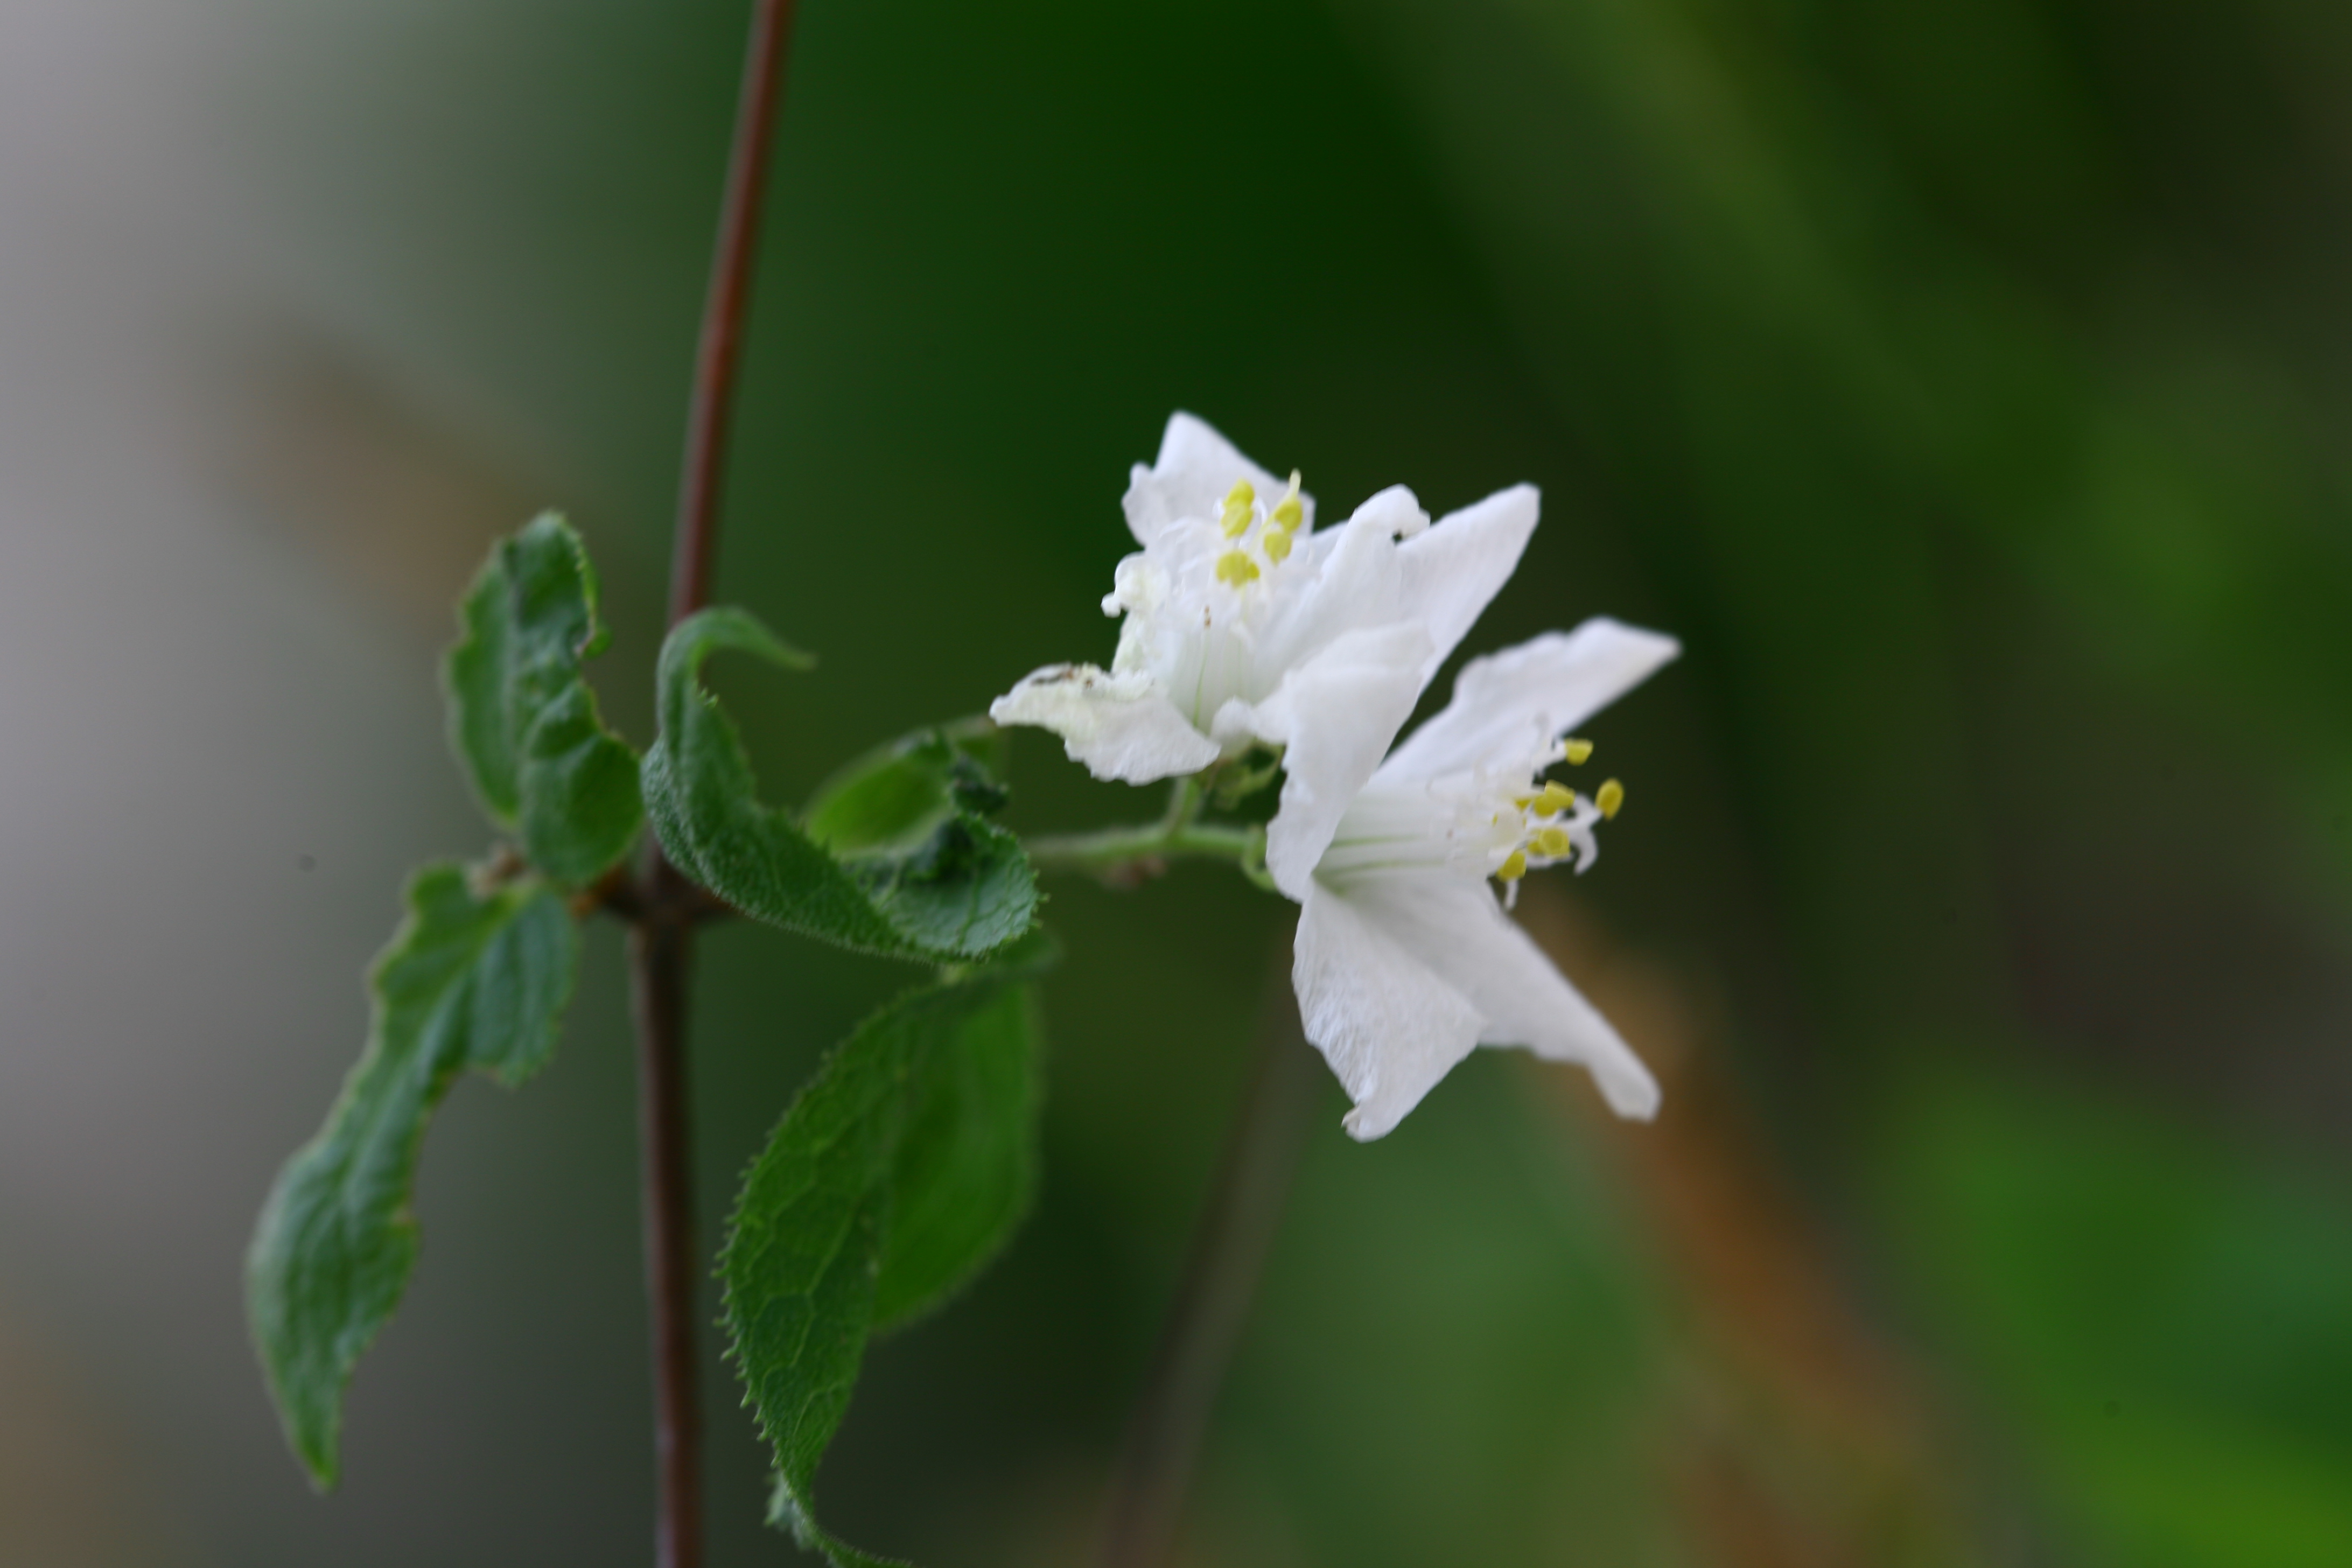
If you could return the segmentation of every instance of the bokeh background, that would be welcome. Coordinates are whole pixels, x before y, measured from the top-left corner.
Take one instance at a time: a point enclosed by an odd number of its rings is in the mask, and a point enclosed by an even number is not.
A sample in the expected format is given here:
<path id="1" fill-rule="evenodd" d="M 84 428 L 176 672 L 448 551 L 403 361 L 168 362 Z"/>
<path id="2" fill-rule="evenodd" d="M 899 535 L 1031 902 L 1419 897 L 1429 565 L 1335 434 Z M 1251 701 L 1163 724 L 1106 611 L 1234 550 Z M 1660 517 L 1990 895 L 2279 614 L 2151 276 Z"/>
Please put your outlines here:
<path id="1" fill-rule="evenodd" d="M 1199 1475 L 1186 1563 L 2336 1568 L 2352 1550 L 2352 11 L 2315 0 L 1129 0 L 1118 5 L 802 0 L 719 584 L 824 660 L 810 678 L 721 668 L 774 799 L 796 799 L 850 751 L 984 701 L 1037 663 L 1106 655 L 1124 472 L 1186 406 L 1339 508 L 1401 480 L 1439 511 L 1522 479 L 1544 487 L 1545 524 L 1471 651 L 1601 612 L 1677 632 L 1685 658 L 1591 730 L 1633 800 L 1593 877 L 1534 889 L 1524 915 L 1667 1079 L 1656 1127 L 1610 1125 L 1579 1077 L 1483 1052 L 1381 1144 L 1349 1144 L 1329 1086 Z M 239 1255 L 272 1171 L 315 1126 L 364 1031 L 361 969 L 390 931 L 404 868 L 485 840 L 442 740 L 434 671 L 455 595 L 492 535 L 555 503 L 591 540 L 618 634 L 598 676 L 611 713 L 642 743 L 681 414 L 746 9 L 732 0 L 5 0 L 0 25 L 0 1563 L 37 1565 L 642 1563 L 652 1495 L 619 939 L 600 929 L 555 1068 L 520 1094 L 461 1084 L 426 1146 L 422 1268 L 352 1394 L 342 1491 L 316 1500 L 280 1446 L 241 1326 Z M 1132 893 L 1057 885 L 1045 1186 L 1033 1223 L 954 1310 L 877 1348 L 820 1491 L 845 1536 L 938 1566 L 1075 1563 L 1286 957 L 1287 909 L 1207 868 Z M 724 929 L 703 946 L 694 1067 L 705 1223 L 815 1057 L 904 976 L 761 930 Z M 714 1354 L 709 1369 L 717 1563 L 793 1560 L 757 1522 L 765 1463 Z M 1072 827 L 1148 809 L 1023 738 L 1013 820 Z"/>

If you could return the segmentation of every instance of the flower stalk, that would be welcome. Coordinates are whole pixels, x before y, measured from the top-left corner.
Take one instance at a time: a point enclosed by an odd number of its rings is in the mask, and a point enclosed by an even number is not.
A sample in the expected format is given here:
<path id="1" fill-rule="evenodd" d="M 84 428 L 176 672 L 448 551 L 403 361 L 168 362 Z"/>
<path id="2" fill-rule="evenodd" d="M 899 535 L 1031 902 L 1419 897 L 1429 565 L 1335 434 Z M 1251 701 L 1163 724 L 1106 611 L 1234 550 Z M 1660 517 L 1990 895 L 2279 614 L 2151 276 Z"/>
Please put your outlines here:
<path id="1" fill-rule="evenodd" d="M 1029 858 L 1040 869 L 1087 874 L 1116 886 L 1131 886 L 1159 873 L 1169 860 L 1181 858 L 1204 858 L 1231 862 L 1255 885 L 1266 890 L 1276 890 L 1265 862 L 1265 831 L 1263 826 L 1207 823 L 1199 820 L 1213 788 L 1190 775 L 1172 785 L 1168 812 L 1156 823 L 1116 826 L 1085 833 L 1034 837 L 1024 841 Z"/>

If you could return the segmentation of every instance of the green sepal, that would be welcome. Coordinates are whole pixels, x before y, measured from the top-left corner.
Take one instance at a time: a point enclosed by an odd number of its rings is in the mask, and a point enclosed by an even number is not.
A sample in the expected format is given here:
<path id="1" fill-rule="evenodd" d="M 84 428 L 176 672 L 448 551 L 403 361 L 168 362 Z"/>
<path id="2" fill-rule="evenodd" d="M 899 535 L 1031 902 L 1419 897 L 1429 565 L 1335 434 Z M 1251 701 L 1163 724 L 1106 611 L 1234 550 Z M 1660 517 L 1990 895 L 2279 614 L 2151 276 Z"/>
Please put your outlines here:
<path id="1" fill-rule="evenodd" d="M 477 888 L 465 868 L 444 862 L 416 871 L 406 889 L 407 919 L 372 970 L 373 1017 L 369 1040 L 320 1133 L 285 1164 L 262 1211 L 246 1266 L 249 1324 L 291 1448 L 321 1490 L 335 1483 L 342 1395 L 356 1363 L 397 1304 L 418 1252 L 418 1228 L 409 1208 L 418 1155 L 428 1117 L 461 1070 L 477 1069 L 513 1087 L 546 1064 L 575 976 L 578 934 L 562 896 L 536 877 L 492 889 Z"/>
<path id="2" fill-rule="evenodd" d="M 870 1017 L 828 1057 L 783 1117 L 747 1174 L 719 1259 L 731 1352 L 764 1434 L 774 1446 L 778 1480 L 769 1517 L 842 1568 L 884 1563 L 831 1537 L 813 1518 L 810 1485 L 845 1412 L 869 1335 L 927 1310 L 966 1284 L 998 1249 L 1025 1210 L 1034 1187 L 1039 1030 L 1031 981 L 1055 957 L 1040 932 L 996 962 L 904 994 Z"/>
<path id="3" fill-rule="evenodd" d="M 493 548 L 460 609 L 463 635 L 443 667 L 451 744 L 492 819 L 515 834 L 530 864 L 555 880 L 578 887 L 593 881 L 628 852 L 643 821 L 635 755 L 603 721 L 581 668 L 608 640 L 597 616 L 598 582 L 581 540 L 559 515 L 546 512 Z"/>
<path id="4" fill-rule="evenodd" d="M 1030 930 L 1037 902 L 1034 873 L 1015 837 L 984 818 L 1003 798 L 972 749 L 933 731 L 873 754 L 824 789 L 808 822 L 759 804 L 751 768 L 734 725 L 699 681 L 701 664 L 722 648 L 751 653 L 787 668 L 806 668 L 811 662 L 740 610 L 705 609 L 673 629 L 662 650 L 656 680 L 660 734 L 642 762 L 643 794 L 651 822 L 671 863 L 738 909 L 760 920 L 860 951 L 956 963 L 983 956 Z"/>

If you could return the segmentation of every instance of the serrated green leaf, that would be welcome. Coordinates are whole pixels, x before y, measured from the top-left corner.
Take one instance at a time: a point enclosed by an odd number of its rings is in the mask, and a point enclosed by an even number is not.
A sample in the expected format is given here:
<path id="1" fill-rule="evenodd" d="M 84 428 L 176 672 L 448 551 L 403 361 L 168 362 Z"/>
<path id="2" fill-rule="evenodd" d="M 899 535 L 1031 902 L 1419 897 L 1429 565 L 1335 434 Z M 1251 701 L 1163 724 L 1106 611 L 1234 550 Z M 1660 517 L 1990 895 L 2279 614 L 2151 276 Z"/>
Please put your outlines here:
<path id="1" fill-rule="evenodd" d="M 441 863 L 419 870 L 407 886 L 408 918 L 373 969 L 373 1018 L 369 1040 L 320 1134 L 287 1162 L 266 1203 L 248 1257 L 247 1277 L 249 1324 L 290 1445 L 320 1488 L 335 1481 L 342 1394 L 357 1361 L 398 1302 L 418 1250 L 418 1228 L 408 1206 L 426 1120 L 461 1070 L 478 1069 L 512 1087 L 544 1066 L 573 982 L 578 936 L 562 895 L 536 878 L 484 892 L 471 886 L 465 868 Z"/>
<path id="2" fill-rule="evenodd" d="M 518 836 L 525 858 L 548 877 L 572 886 L 592 882 L 627 852 L 643 821 L 635 755 L 601 721 L 593 692 L 581 675 L 583 662 L 602 650 L 607 636 L 597 621 L 597 579 L 581 540 L 558 515 L 545 513 L 493 549 L 460 609 L 464 635 L 444 663 L 451 742 L 490 816 Z"/>
<path id="3" fill-rule="evenodd" d="M 719 1260 L 731 1350 L 764 1433 L 774 1446 L 779 1480 L 770 1517 L 843 1568 L 866 1568 L 884 1562 L 846 1546 L 816 1525 L 810 1503 L 813 1475 L 845 1412 L 870 1334 L 920 1311 L 967 1282 L 998 1248 L 1024 1208 L 1034 1184 L 1037 1031 L 1028 981 L 1052 955 L 1042 936 L 1019 945 L 1004 961 L 901 996 L 871 1017 L 830 1055 L 779 1124 L 746 1178 Z"/>
<path id="4" fill-rule="evenodd" d="M 991 952 L 1030 929 L 1037 901 L 1034 874 L 1015 837 L 984 819 L 1003 796 L 973 756 L 935 731 L 877 753 L 878 763 L 826 792 L 808 826 L 759 803 L 752 772 L 734 725 L 698 680 L 701 664 L 722 648 L 748 652 L 793 668 L 810 663 L 740 610 L 703 610 L 674 628 L 662 651 L 656 684 L 661 734 L 642 763 L 643 798 L 665 852 L 681 870 L 754 918 L 861 951 L 950 962 L 967 961 Z"/>

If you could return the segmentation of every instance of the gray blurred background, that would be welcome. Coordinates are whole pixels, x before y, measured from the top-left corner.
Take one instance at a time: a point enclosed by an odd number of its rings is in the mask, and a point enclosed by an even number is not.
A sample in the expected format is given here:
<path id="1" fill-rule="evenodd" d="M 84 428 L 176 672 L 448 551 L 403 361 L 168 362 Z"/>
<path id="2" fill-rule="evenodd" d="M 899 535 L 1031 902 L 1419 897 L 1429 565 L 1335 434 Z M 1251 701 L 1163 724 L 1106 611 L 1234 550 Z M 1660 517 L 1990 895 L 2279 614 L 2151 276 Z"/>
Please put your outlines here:
<path id="1" fill-rule="evenodd" d="M 1687 657 L 1592 731 L 1633 798 L 1593 878 L 1532 888 L 1524 916 L 1668 1080 L 1657 1127 L 1610 1126 L 1579 1078 L 1482 1054 L 1381 1145 L 1349 1145 L 1328 1100 L 1207 1454 L 1183 1550 L 1194 1563 L 2006 1564 L 2337 1568 L 2352 1552 L 2352 15 L 2325 5 L 2060 0 L 1312 0 L 961 8 L 918 0 L 803 0 L 718 588 L 823 658 L 809 678 L 719 668 L 774 799 L 795 800 L 852 750 L 984 702 L 1039 662 L 1107 656 L 1120 487 L 1182 405 L 1339 508 L 1400 480 L 1439 511 L 1521 479 L 1544 486 L 1546 522 L 1470 652 L 1601 612 L 1676 631 Z M 520 1094 L 460 1084 L 427 1141 L 415 1286 L 352 1387 L 342 1490 L 314 1499 L 280 1445 L 241 1325 L 240 1253 L 272 1172 L 317 1125 L 366 1027 L 361 970 L 391 931 L 404 869 L 487 842 L 443 743 L 435 671 L 455 595 L 494 534 L 561 505 L 596 552 L 617 635 L 597 674 L 610 713 L 644 742 L 675 457 L 744 20 L 735 4 L 0 0 L 0 1564 L 634 1563 L 646 1555 L 652 1482 L 618 937 L 600 928 L 556 1067 Z M 1076 1562 L 1287 945 L 1287 908 L 1202 868 L 1129 895 L 1058 884 L 1045 1186 L 1030 1228 L 953 1310 L 877 1348 L 820 1492 L 845 1536 L 936 1565 Z M 818 1053 L 907 976 L 766 931 L 728 928 L 703 946 L 694 1067 L 705 1224 Z M 765 1462 L 712 1355 L 715 1561 L 793 1560 L 757 1522 Z M 1023 739 L 1013 820 L 1061 828 L 1150 810 Z"/>

